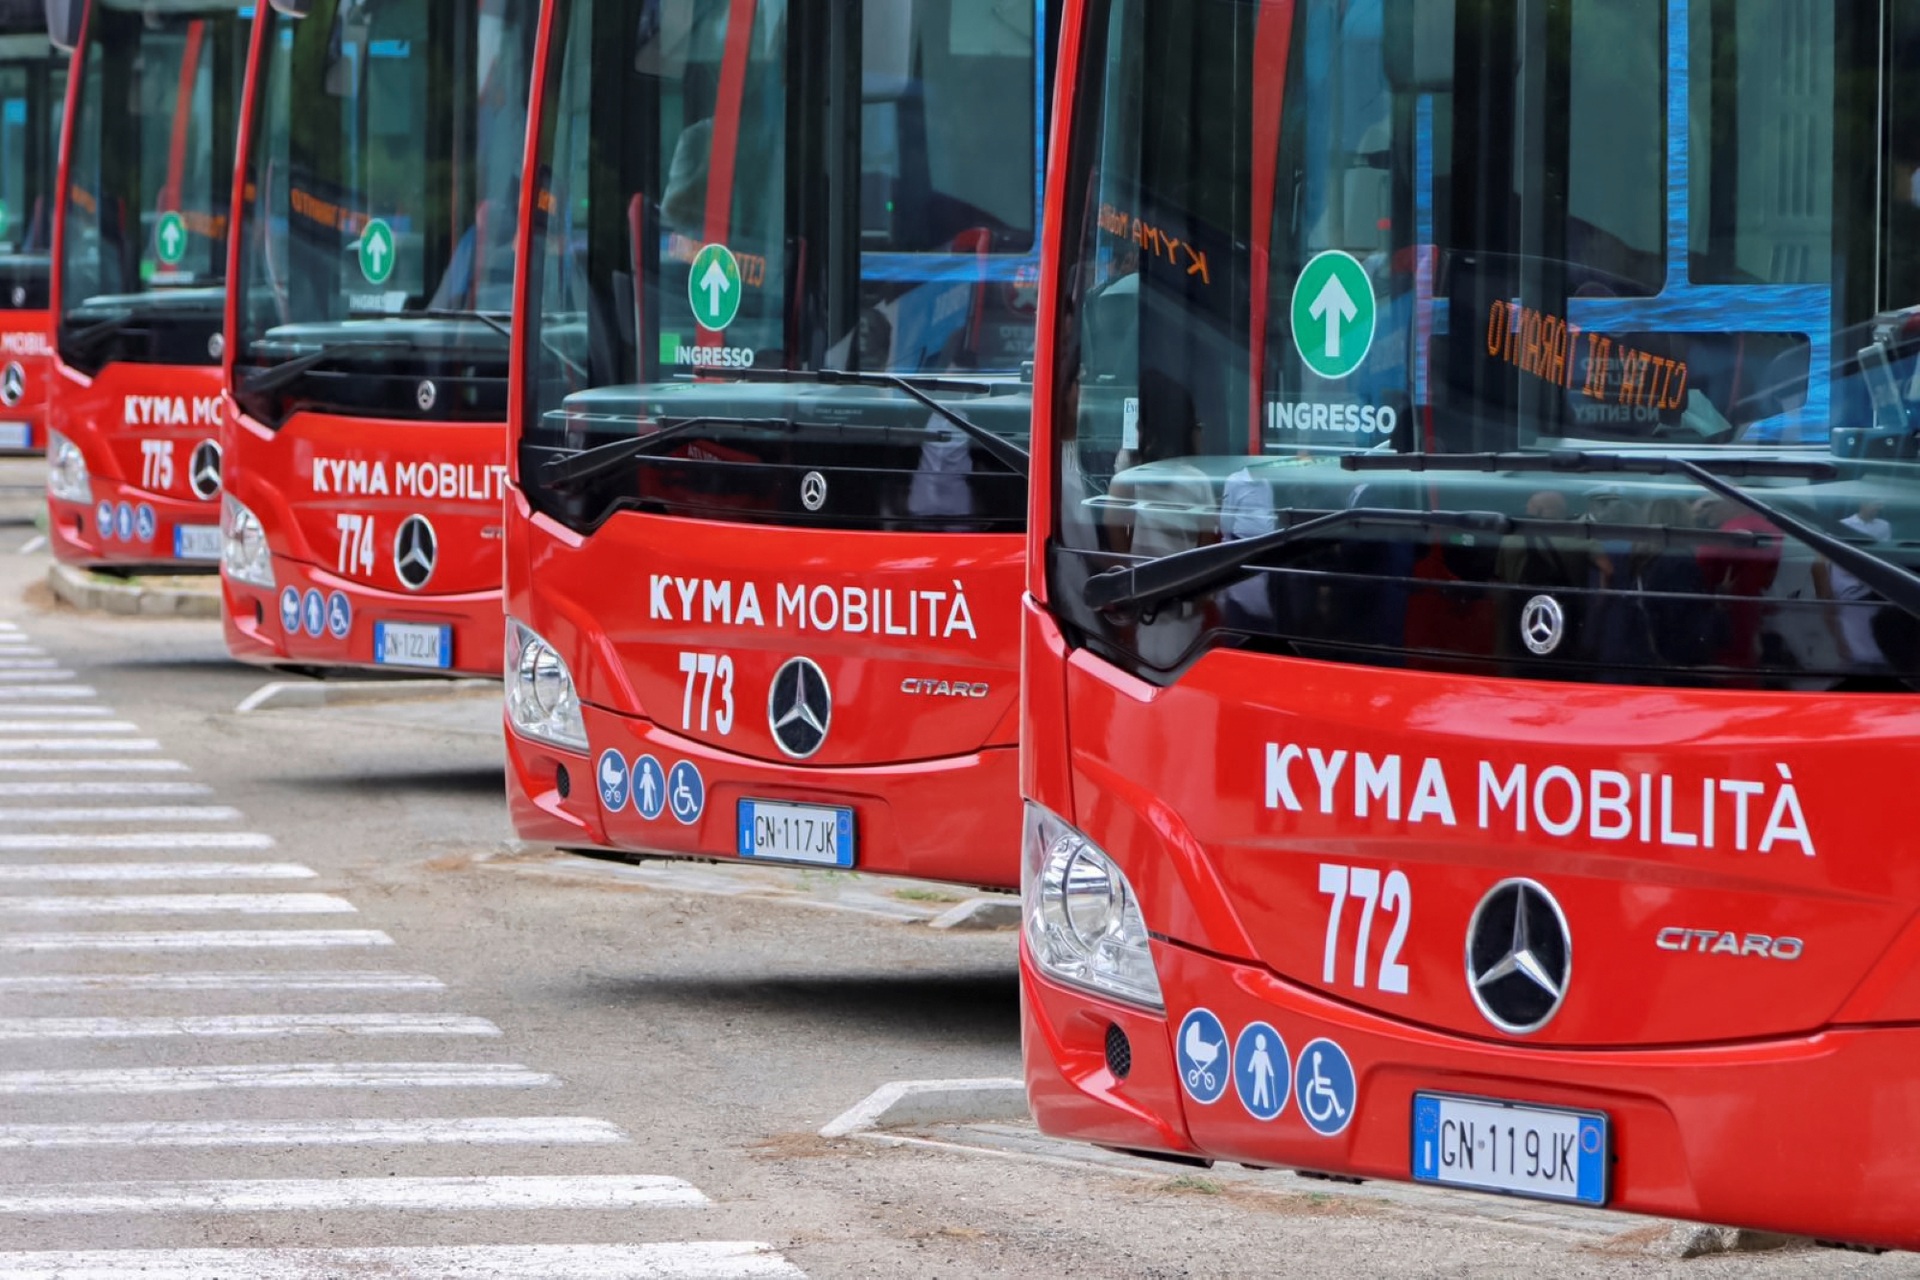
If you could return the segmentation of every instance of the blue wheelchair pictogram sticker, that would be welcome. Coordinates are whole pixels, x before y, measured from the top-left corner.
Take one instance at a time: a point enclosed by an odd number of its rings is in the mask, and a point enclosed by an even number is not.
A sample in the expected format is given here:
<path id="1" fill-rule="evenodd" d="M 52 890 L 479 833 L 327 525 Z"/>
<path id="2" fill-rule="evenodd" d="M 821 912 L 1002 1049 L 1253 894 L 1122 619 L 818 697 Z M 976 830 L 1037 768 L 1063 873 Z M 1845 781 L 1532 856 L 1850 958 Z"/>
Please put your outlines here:
<path id="1" fill-rule="evenodd" d="M 336 590 L 328 596 L 326 622 L 328 634 L 337 640 L 346 640 L 351 630 L 353 613 L 351 603 L 343 593 Z"/>
<path id="2" fill-rule="evenodd" d="M 604 809 L 610 813 L 618 813 L 627 806 L 631 793 L 631 777 L 626 760 L 617 750 L 609 749 L 602 752 L 596 770 L 596 781 L 600 799 Z"/>
<path id="3" fill-rule="evenodd" d="M 704 782 L 698 769 L 689 761 L 680 761 L 675 764 L 669 773 L 667 783 L 667 801 L 675 819 L 683 825 L 694 825 L 703 813 L 705 803 Z"/>
<path id="4" fill-rule="evenodd" d="M 1260 1121 L 1273 1121 L 1283 1112 L 1288 1102 L 1292 1071 L 1287 1045 L 1278 1032 L 1266 1022 L 1256 1021 L 1247 1025 L 1240 1033 L 1234 1049 L 1233 1074 L 1237 1096 L 1249 1114 Z"/>
<path id="5" fill-rule="evenodd" d="M 115 511 L 114 504 L 109 500 L 101 500 L 97 505 L 95 515 L 97 531 L 100 537 L 108 540 L 114 536 L 114 517 Z"/>
<path id="6" fill-rule="evenodd" d="M 651 822 L 659 819 L 665 811 L 668 797 L 668 782 L 666 772 L 656 758 L 650 755 L 641 755 L 634 760 L 632 766 L 634 808 L 644 820 Z"/>
<path id="7" fill-rule="evenodd" d="M 1295 1070 L 1294 1089 L 1299 1109 L 1308 1126 L 1322 1136 L 1332 1137 L 1344 1131 L 1352 1119 L 1356 1104 L 1356 1080 L 1349 1057 L 1339 1045 L 1325 1038 L 1312 1041 L 1302 1049 Z"/>
<path id="8" fill-rule="evenodd" d="M 138 540 L 142 542 L 152 542 L 157 533 L 157 519 L 153 506 L 142 503 L 135 510 L 135 528 Z"/>
<path id="9" fill-rule="evenodd" d="M 288 586 L 281 593 L 279 603 L 280 619 L 283 631 L 290 636 L 299 633 L 301 618 L 301 594 L 297 587 Z"/>
<path id="10" fill-rule="evenodd" d="M 120 501 L 115 510 L 114 523 L 115 536 L 122 541 L 132 541 L 135 533 L 135 513 L 132 504 Z"/>
<path id="11" fill-rule="evenodd" d="M 1177 1067 L 1184 1089 L 1197 1102 L 1207 1105 L 1215 1104 L 1225 1093 L 1231 1068 L 1228 1035 L 1219 1018 L 1206 1008 L 1196 1008 L 1187 1014 L 1178 1027 L 1176 1050 Z"/>
<path id="12" fill-rule="evenodd" d="M 304 595 L 302 613 L 304 630 L 310 637 L 318 639 L 324 632 L 326 622 L 324 597 L 318 590 L 310 588 Z"/>

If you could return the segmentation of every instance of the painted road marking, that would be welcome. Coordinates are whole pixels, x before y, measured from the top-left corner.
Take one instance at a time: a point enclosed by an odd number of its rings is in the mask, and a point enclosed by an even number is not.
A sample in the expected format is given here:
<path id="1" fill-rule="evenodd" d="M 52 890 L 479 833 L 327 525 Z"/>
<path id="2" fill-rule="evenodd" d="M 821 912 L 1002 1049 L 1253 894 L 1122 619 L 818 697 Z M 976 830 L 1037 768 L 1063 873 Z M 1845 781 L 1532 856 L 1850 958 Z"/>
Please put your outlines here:
<path id="1" fill-rule="evenodd" d="M 437 992 L 445 990 L 445 984 L 433 976 L 385 971 L 358 971 L 352 970 L 261 972 L 240 970 L 160 973 L 89 973 L 0 975 L 0 994 L 85 994 L 95 992 L 158 991 L 175 992 L 230 991 L 320 991 Z"/>
<path id="2" fill-rule="evenodd" d="M 313 870 L 300 864 L 284 863 L 131 863 L 0 864 L 0 883 L 23 881 L 68 882 L 199 880 L 214 879 L 309 879 L 318 876 Z"/>
<path id="3" fill-rule="evenodd" d="M 0 1280 L 120 1280 L 137 1274 L 143 1280 L 308 1280 L 318 1277 L 378 1276 L 385 1280 L 444 1280 L 452 1276 L 510 1276 L 518 1280 L 654 1280 L 673 1276 L 690 1280 L 755 1280 L 805 1275 L 767 1244 L 748 1242 L 678 1242 L 653 1244 L 411 1247 L 336 1249 L 202 1249 L 0 1253 Z"/>
<path id="4" fill-rule="evenodd" d="M 0 1072 L 0 1095 L 100 1095 L 208 1092 L 222 1090 L 467 1088 L 539 1088 L 559 1086 L 557 1078 L 518 1064 L 462 1063 L 297 1063 L 137 1068 L 77 1069 Z"/>
<path id="5" fill-rule="evenodd" d="M 487 1019 L 455 1015 L 393 1013 L 367 1014 L 281 1014 L 154 1017 L 0 1017 L 0 1041 L 189 1038 L 260 1039 L 299 1036 L 336 1035 L 359 1037 L 398 1036 L 500 1036 L 502 1031 Z"/>
<path id="6" fill-rule="evenodd" d="M 14 703 L 0 704 L 0 710 L 12 716 L 44 716 L 68 718 L 91 718 L 98 720 L 112 717 L 115 713 L 109 708 L 89 703 Z"/>
<path id="7" fill-rule="evenodd" d="M 141 773 L 188 772 L 190 768 L 182 762 L 168 759 L 79 759 L 49 760 L 27 759 L 0 759 L 0 773 Z"/>
<path id="8" fill-rule="evenodd" d="M 350 1119 L 255 1122 L 221 1120 L 0 1125 L 0 1150 L 109 1147 L 178 1148 L 448 1145 L 609 1145 L 630 1142 L 628 1135 L 608 1121 L 584 1117 L 479 1117 L 435 1119 Z"/>
<path id="9" fill-rule="evenodd" d="M 92 738 L 54 739 L 0 739 L 0 752 L 17 753 L 37 753 L 54 751 L 135 752 L 154 751 L 159 749 L 159 741 L 149 738 Z"/>
<path id="10" fill-rule="evenodd" d="M 0 733 L 138 733 L 138 727 L 134 722 L 123 720 L 90 720 L 83 723 L 70 723 L 67 719 L 53 720 L 35 720 L 8 719 L 0 721 Z M 81 712 L 89 708 L 75 708 Z"/>
<path id="11" fill-rule="evenodd" d="M 37 670 L 20 670 L 0 671 L 0 683 L 11 684 L 23 684 L 59 681 L 73 681 L 78 674 L 69 668 L 49 668 Z"/>
<path id="12" fill-rule="evenodd" d="M 212 788 L 203 784 L 187 782 L 99 781 L 56 781 L 44 782 L 0 783 L 0 798 L 84 798 L 179 797 L 204 796 L 212 793 Z"/>
<path id="13" fill-rule="evenodd" d="M 164 806 L 103 806 L 47 808 L 0 808 L 0 823 L 99 823 L 204 821 L 221 822 L 238 820 L 242 815 L 239 809 L 223 805 L 168 805 Z"/>
<path id="14" fill-rule="evenodd" d="M 0 897 L 0 915 L 222 914 L 274 915 L 353 914 L 358 910 L 343 897 L 314 893 L 262 894 L 223 894 L 131 895 Z"/>
<path id="15" fill-rule="evenodd" d="M 49 657 L 0 657 L 0 671 L 9 670 L 36 670 L 55 669 L 61 666 L 57 660 Z"/>
<path id="16" fill-rule="evenodd" d="M 262 850 L 272 848 L 275 842 L 271 836 L 261 833 L 208 832 L 189 833 L 168 833 L 32 834 L 0 834 L 0 851 L 181 850 L 185 849 L 226 850 Z"/>
<path id="17" fill-rule="evenodd" d="M 66 685 L 43 685 L 33 688 L 0 688 L 0 702 L 40 698 L 91 700 L 97 696 L 96 688 L 88 685 L 70 684 Z"/>
<path id="18" fill-rule="evenodd" d="M 238 930 L 232 931 L 0 933 L 0 953 L 26 953 L 72 951 L 167 952 L 206 950 L 297 950 L 395 946 L 392 937 L 378 930 Z"/>
<path id="19" fill-rule="evenodd" d="M 53 1184 L 0 1192 L 0 1214 L 69 1215 L 167 1213 L 422 1211 L 477 1212 L 532 1210 L 687 1208 L 709 1205 L 707 1197 L 682 1179 L 663 1176 L 623 1175 L 544 1175 L 118 1182 Z"/>

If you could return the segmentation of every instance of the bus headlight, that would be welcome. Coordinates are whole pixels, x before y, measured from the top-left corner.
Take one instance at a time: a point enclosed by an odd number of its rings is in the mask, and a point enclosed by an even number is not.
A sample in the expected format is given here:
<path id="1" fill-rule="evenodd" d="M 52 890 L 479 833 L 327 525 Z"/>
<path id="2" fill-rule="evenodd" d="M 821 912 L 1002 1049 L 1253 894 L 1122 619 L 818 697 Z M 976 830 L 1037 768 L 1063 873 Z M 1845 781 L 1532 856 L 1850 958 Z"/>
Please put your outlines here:
<path id="1" fill-rule="evenodd" d="M 1144 920 L 1130 885 L 1117 865 L 1085 837 L 1044 808 L 1028 804 L 1024 829 L 1022 879 L 1023 911 L 1029 950 L 1035 962 L 1051 978 L 1159 1011 L 1164 1007 Z"/>
<path id="2" fill-rule="evenodd" d="M 222 522 L 222 568 L 228 578 L 241 583 L 270 590 L 276 585 L 270 550 L 263 527 L 253 512 L 229 494 L 223 497 Z"/>
<path id="3" fill-rule="evenodd" d="M 583 753 L 589 748 L 573 677 L 558 652 L 537 634 L 516 621 L 509 619 L 505 674 L 507 708 L 513 728 L 524 736 Z"/>
<path id="4" fill-rule="evenodd" d="M 83 455 L 77 445 L 59 432 L 49 431 L 47 436 L 48 486 L 49 493 L 58 500 L 86 504 L 93 502 L 89 472 Z"/>

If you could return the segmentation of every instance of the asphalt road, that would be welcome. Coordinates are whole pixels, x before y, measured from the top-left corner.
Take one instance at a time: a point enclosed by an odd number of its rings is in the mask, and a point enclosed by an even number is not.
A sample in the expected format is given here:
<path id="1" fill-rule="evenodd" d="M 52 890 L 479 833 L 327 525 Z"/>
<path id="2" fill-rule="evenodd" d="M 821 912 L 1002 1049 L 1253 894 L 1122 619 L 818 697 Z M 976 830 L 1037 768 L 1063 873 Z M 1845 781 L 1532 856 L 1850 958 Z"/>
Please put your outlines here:
<path id="1" fill-rule="evenodd" d="M 514 844 L 500 800 L 502 753 L 485 699 L 238 712 L 269 676 L 225 661 L 217 624 L 86 616 L 52 603 L 30 525 L 0 523 L 0 1280 L 21 1277 L 860 1275 L 1888 1275 L 1920 1273 L 1920 1259 L 1812 1249 L 1682 1259 L 1669 1224 L 1496 1200 L 1235 1170 L 1191 1171 L 1049 1143 L 1017 1119 L 821 1138 L 819 1129 L 889 1081 L 1018 1076 L 1019 1046 L 1014 935 L 932 930 L 940 895 L 847 877 L 675 867 L 627 873 Z"/>

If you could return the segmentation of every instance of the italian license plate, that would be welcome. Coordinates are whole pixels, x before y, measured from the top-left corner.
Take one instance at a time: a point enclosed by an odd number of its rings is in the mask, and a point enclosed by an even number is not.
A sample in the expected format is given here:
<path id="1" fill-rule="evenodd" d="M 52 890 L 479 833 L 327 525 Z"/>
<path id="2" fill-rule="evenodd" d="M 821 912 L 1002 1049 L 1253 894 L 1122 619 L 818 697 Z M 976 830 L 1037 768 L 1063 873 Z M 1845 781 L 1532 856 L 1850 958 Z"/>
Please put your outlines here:
<path id="1" fill-rule="evenodd" d="M 221 531 L 218 525 L 176 525 L 174 529 L 174 553 L 176 559 L 192 561 L 218 561 L 221 557 Z"/>
<path id="2" fill-rule="evenodd" d="M 1530 1106 L 1494 1100 L 1417 1092 L 1413 1101 L 1413 1176 L 1416 1181 L 1551 1200 L 1603 1206 L 1607 1201 L 1610 1137 L 1608 1118 L 1602 1113 Z"/>
<path id="3" fill-rule="evenodd" d="M 21 422 L 0 421 L 0 448 L 18 450 L 29 448 L 31 439 L 31 431 L 29 423 Z"/>
<path id="4" fill-rule="evenodd" d="M 738 805 L 738 852 L 744 858 L 851 868 L 855 861 L 854 816 L 852 808 L 794 804 L 744 799 Z"/>
<path id="5" fill-rule="evenodd" d="M 452 665 L 452 629 L 450 625 L 387 623 L 375 623 L 374 634 L 374 658 L 379 664 L 444 670 Z"/>

